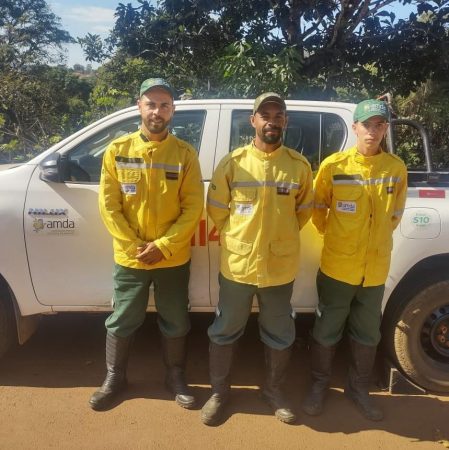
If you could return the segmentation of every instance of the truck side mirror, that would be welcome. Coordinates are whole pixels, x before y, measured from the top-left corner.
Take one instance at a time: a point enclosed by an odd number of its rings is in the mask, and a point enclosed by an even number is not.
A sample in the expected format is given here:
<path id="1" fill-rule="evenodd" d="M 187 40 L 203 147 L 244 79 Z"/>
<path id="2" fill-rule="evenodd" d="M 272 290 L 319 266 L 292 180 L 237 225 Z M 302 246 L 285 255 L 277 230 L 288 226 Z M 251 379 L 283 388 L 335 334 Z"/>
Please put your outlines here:
<path id="1" fill-rule="evenodd" d="M 40 171 L 40 179 L 46 182 L 53 182 L 60 183 L 64 182 L 65 177 L 64 176 L 65 172 L 63 168 L 65 165 L 64 160 L 59 153 L 52 153 L 45 158 L 39 165 Z"/>

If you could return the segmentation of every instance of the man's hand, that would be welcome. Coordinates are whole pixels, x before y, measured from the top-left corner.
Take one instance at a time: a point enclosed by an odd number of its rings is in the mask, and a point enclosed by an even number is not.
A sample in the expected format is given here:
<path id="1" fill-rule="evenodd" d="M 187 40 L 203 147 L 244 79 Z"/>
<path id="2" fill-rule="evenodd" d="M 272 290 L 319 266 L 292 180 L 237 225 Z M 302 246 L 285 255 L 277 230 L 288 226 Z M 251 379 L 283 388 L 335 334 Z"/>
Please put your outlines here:
<path id="1" fill-rule="evenodd" d="M 137 248 L 138 253 L 136 254 L 136 258 L 141 262 L 150 265 L 155 264 L 162 260 L 164 256 L 160 249 L 152 242 L 150 242 L 145 245 Z"/>

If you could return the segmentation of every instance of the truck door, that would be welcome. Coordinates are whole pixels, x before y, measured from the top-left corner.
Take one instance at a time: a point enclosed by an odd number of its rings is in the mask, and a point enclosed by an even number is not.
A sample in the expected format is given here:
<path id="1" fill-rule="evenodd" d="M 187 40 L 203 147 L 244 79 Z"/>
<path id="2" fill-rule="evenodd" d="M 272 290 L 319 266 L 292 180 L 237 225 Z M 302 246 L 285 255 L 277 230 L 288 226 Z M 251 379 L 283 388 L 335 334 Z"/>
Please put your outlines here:
<path id="1" fill-rule="evenodd" d="M 137 110 L 103 122 L 70 142 L 58 152 L 69 161 L 70 177 L 63 183 L 41 181 L 39 167 L 34 173 L 30 182 L 24 212 L 24 226 L 30 273 L 38 301 L 43 304 L 56 306 L 58 310 L 71 310 L 75 307 L 86 308 L 99 307 L 99 309 L 110 307 L 112 295 L 112 279 L 113 259 L 111 239 L 101 220 L 98 210 L 98 190 L 103 153 L 110 142 L 121 135 L 134 131 L 138 128 L 139 118 Z M 207 167 L 209 158 L 213 160 L 213 148 L 205 143 L 205 139 L 215 142 L 218 108 L 211 107 L 182 105 L 178 107 L 171 125 L 173 134 L 191 142 L 199 151 L 200 162 Z M 192 262 L 192 280 L 204 279 L 203 271 L 208 271 L 207 247 L 195 247 Z M 194 282 L 191 286 L 191 305 L 196 306 L 208 306 L 210 302 L 207 287 L 203 287 Z"/>

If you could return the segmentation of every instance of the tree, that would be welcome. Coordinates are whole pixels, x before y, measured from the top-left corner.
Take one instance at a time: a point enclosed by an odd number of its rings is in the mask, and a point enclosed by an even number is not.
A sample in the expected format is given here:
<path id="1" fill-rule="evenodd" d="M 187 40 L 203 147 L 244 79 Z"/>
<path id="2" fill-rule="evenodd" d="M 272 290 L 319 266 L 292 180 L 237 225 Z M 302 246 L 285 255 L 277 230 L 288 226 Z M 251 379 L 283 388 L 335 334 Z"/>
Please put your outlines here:
<path id="1" fill-rule="evenodd" d="M 64 67 L 51 67 L 44 65 L 35 65 L 26 71 L 18 72 L 8 72 L 0 76 L 0 98 L 2 102 L 0 110 L 0 149 L 11 151 L 16 159 L 25 160 L 38 153 L 53 143 L 58 141 L 64 136 L 80 128 L 83 123 L 83 116 L 88 106 L 88 99 L 92 88 L 87 81 L 78 77 Z"/>
<path id="2" fill-rule="evenodd" d="M 188 88 L 205 89 L 213 76 L 211 64 L 237 36 L 242 36 L 238 31 L 238 23 L 221 26 L 212 15 L 214 2 L 204 1 L 192 3 L 188 2 L 161 3 L 158 7 L 151 6 L 148 1 L 140 0 L 141 5 L 136 7 L 120 4 L 116 11 L 116 24 L 110 37 L 98 48 L 98 39 L 91 36 L 83 41 L 85 54 L 94 60 L 101 61 L 111 56 L 120 61 L 134 59 L 146 61 L 151 69 L 147 76 L 162 74 L 182 91 Z"/>
<path id="3" fill-rule="evenodd" d="M 116 24 L 102 51 L 119 58 L 140 58 L 152 64 L 154 71 L 167 76 L 180 90 L 193 89 L 196 95 L 252 95 L 257 94 L 268 80 L 280 90 L 293 96 L 330 98 L 337 97 L 338 89 L 345 88 L 349 93 L 366 89 L 368 93 L 377 93 L 391 86 L 398 92 L 406 94 L 432 75 L 448 73 L 448 46 L 449 0 L 341 0 L 337 1 L 281 0 L 165 0 L 152 7 L 147 0 L 139 0 L 140 6 L 120 4 L 116 11 Z M 391 9 L 397 4 L 415 4 L 417 10 L 406 19 L 397 20 Z"/>
<path id="4" fill-rule="evenodd" d="M 49 9 L 45 0 L 2 0 L 0 7 L 0 70 L 18 69 L 26 65 L 34 64 L 38 62 L 47 62 L 56 58 L 52 54 L 53 50 L 60 51 L 62 44 L 74 42 L 70 34 L 59 27 L 61 21 Z"/>
<path id="5" fill-rule="evenodd" d="M 77 38 L 77 41 L 85 52 L 85 56 L 86 60 L 91 62 L 104 60 L 108 56 L 108 52 L 104 47 L 104 43 L 99 35 L 95 34 L 88 33 L 84 38 Z"/>
<path id="6" fill-rule="evenodd" d="M 80 126 L 91 89 L 89 84 L 75 76 L 72 71 L 64 67 L 49 67 L 47 63 L 55 63 L 63 58 L 62 44 L 74 41 L 67 32 L 61 29 L 59 19 L 50 10 L 45 0 L 3 0 L 0 4 L 0 152 L 8 154 L 8 159 L 15 158 L 26 159 Z"/>
<path id="7" fill-rule="evenodd" d="M 395 99 L 399 115 L 416 120 L 425 125 L 430 135 L 433 164 L 437 170 L 449 170 L 449 129 L 447 125 L 449 121 L 449 81 L 446 79 L 437 81 L 435 80 L 428 80 L 419 87 L 416 91 L 405 97 L 398 96 Z M 424 166 L 423 154 L 422 149 L 418 149 L 418 165 Z M 404 139 L 405 144 L 410 148 L 413 144 L 410 139 Z M 407 158 L 405 150 L 403 157 Z"/>

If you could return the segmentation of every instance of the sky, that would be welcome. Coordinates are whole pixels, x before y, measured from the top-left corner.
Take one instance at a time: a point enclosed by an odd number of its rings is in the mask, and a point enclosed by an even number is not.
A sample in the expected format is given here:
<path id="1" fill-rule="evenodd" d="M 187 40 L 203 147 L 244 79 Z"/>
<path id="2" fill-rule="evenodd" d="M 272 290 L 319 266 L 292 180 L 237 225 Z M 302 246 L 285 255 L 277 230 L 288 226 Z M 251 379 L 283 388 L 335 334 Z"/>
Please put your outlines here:
<path id="1" fill-rule="evenodd" d="M 140 4 L 135 0 L 48 0 L 48 4 L 52 12 L 56 14 L 61 20 L 61 24 L 62 28 L 70 33 L 74 38 L 79 37 L 84 37 L 87 33 L 98 34 L 103 38 L 107 37 L 115 22 L 114 16 L 115 10 L 119 3 L 127 4 L 131 3 L 134 7 Z M 67 65 L 70 67 L 77 63 L 84 65 L 88 64 L 86 63 L 81 47 L 77 44 L 66 45 Z M 397 5 L 389 10 L 394 10 L 398 18 L 407 17 L 411 10 L 415 10 L 415 7 Z M 93 68 L 99 67 L 97 63 L 92 63 Z"/>
<path id="2" fill-rule="evenodd" d="M 107 37 L 115 22 L 114 16 L 115 10 L 119 3 L 127 4 L 130 3 L 135 6 L 138 6 L 138 2 L 134 0 L 48 0 L 47 2 L 52 12 L 61 19 L 61 28 L 69 32 L 74 38 L 79 37 L 84 37 L 87 33 L 98 34 L 103 38 Z M 88 64 L 86 63 L 81 47 L 77 44 L 66 45 L 67 65 L 70 67 L 77 63 L 84 65 Z M 94 68 L 99 65 L 91 63 Z"/>

